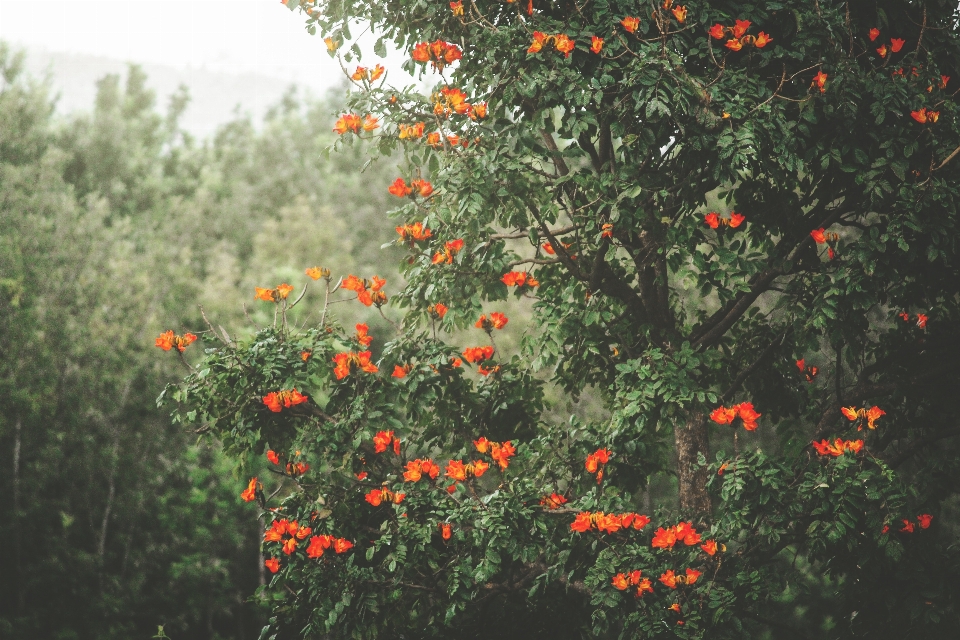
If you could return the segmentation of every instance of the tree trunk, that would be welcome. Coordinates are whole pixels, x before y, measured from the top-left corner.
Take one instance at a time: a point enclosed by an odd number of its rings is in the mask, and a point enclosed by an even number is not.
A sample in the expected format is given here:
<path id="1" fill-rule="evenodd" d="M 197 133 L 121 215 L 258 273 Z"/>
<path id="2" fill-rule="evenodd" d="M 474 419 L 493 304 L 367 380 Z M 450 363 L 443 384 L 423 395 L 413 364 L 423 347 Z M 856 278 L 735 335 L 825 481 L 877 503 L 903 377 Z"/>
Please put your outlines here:
<path id="1" fill-rule="evenodd" d="M 677 474 L 679 486 L 679 498 L 681 511 L 691 514 L 703 514 L 709 516 L 711 509 L 711 500 L 706 488 L 708 468 L 697 465 L 700 453 L 706 458 L 710 455 L 707 426 L 704 413 L 695 411 L 689 415 L 685 423 L 675 425 L 675 440 L 677 452 Z"/>

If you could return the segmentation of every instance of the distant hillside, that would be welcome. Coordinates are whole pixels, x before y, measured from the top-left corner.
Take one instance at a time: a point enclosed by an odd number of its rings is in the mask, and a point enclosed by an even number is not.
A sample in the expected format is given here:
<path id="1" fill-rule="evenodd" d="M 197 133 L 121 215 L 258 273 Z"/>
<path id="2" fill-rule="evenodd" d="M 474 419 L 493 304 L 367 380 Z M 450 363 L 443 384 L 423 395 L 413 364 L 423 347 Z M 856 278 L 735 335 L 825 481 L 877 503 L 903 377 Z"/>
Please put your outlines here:
<path id="1" fill-rule="evenodd" d="M 183 118 L 183 127 L 198 136 L 204 136 L 213 132 L 217 126 L 232 119 L 237 111 L 250 114 L 258 123 L 268 107 L 276 103 L 291 85 L 289 81 L 265 75 L 249 73 L 232 74 L 212 71 L 200 68 L 184 69 L 147 63 L 141 65 L 148 76 L 149 86 L 156 92 L 159 106 L 164 109 L 169 97 L 181 83 L 190 89 L 191 103 Z M 57 111 L 64 114 L 79 110 L 91 110 L 95 95 L 95 81 L 107 74 L 119 74 L 125 78 L 128 62 L 85 54 L 65 54 L 27 48 L 27 68 L 32 75 L 40 78 L 49 72 L 54 90 L 60 97 L 57 103 Z M 304 90 L 317 95 L 340 84 L 341 78 L 339 74 L 319 74 L 314 85 Z"/>

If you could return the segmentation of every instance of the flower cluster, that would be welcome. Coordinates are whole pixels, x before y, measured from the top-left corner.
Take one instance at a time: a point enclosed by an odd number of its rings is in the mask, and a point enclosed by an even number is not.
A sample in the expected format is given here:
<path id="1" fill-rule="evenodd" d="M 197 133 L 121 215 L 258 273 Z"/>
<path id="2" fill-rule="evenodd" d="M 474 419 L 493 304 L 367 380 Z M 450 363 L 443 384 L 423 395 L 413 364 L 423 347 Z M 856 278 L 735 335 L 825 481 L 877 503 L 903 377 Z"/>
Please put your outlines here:
<path id="1" fill-rule="evenodd" d="M 808 383 L 812 383 L 814 379 L 818 374 L 819 370 L 818 367 L 811 365 L 806 365 L 805 359 L 801 358 L 795 363 L 800 372 L 804 375 Z"/>
<path id="2" fill-rule="evenodd" d="M 406 242 L 412 247 L 414 242 L 425 240 L 431 237 L 432 233 L 430 229 L 424 226 L 423 222 L 415 222 L 415 223 L 397 226 L 396 230 L 400 237 L 400 242 Z"/>
<path id="3" fill-rule="evenodd" d="M 355 339 L 361 346 L 367 347 L 372 343 L 373 337 L 368 334 L 369 328 L 367 324 L 363 323 L 359 323 L 355 325 L 356 332 Z"/>
<path id="4" fill-rule="evenodd" d="M 565 57 L 569 57 L 575 46 L 574 40 L 564 34 L 556 34 L 552 35 L 543 33 L 538 31 L 534 31 L 533 36 L 533 41 L 526 53 L 532 54 L 540 52 L 544 46 L 552 43 L 558 52 L 564 53 Z"/>
<path id="5" fill-rule="evenodd" d="M 714 410 L 710 415 L 711 420 L 719 424 L 733 424 L 738 417 L 741 420 L 744 428 L 748 431 L 754 431 L 757 427 L 757 419 L 763 415 L 754 410 L 753 404 L 749 402 L 743 402 L 728 408 L 721 406 Z"/>
<path id="6" fill-rule="evenodd" d="M 461 251 L 464 245 L 464 241 L 461 239 L 445 242 L 443 251 L 435 253 L 432 258 L 432 264 L 438 264 L 443 263 L 450 264 L 453 262 L 453 258 Z"/>
<path id="7" fill-rule="evenodd" d="M 285 300 L 294 289 L 294 287 L 288 284 L 284 283 L 272 289 L 268 289 L 259 287 L 255 287 L 255 298 L 263 301 L 279 303 L 282 300 Z"/>
<path id="8" fill-rule="evenodd" d="M 263 488 L 262 483 L 259 483 L 257 477 L 253 477 L 249 482 L 247 489 L 241 493 L 241 499 L 246 502 L 251 502 L 255 500 L 258 492 L 262 492 Z"/>
<path id="9" fill-rule="evenodd" d="M 940 112 L 938 111 L 929 110 L 925 107 L 915 111 L 911 111 L 911 117 L 919 123 L 924 124 L 937 122 L 939 118 Z"/>
<path id="10" fill-rule="evenodd" d="M 331 276 L 331 270 L 327 268 L 316 266 L 318 267 L 312 267 L 305 270 L 305 274 L 314 280 L 319 280 L 320 278 L 324 278 L 329 280 Z"/>
<path id="11" fill-rule="evenodd" d="M 437 320 L 441 320 L 446 314 L 448 310 L 447 306 L 441 303 L 436 303 L 428 306 L 427 311 L 429 315 L 433 318 Z"/>
<path id="12" fill-rule="evenodd" d="M 310 527 L 299 525 L 296 520 L 290 521 L 284 518 L 280 520 L 275 520 L 271 523 L 271 527 L 265 532 L 264 539 L 264 543 L 280 543 L 282 552 L 288 555 L 292 555 L 297 549 L 298 541 L 302 541 L 310 535 L 312 531 Z"/>
<path id="13" fill-rule="evenodd" d="M 466 115 L 473 120 L 484 119 L 487 114 L 487 102 L 472 104 L 467 101 L 468 95 L 459 88 L 451 87 L 443 87 L 440 91 L 433 94 L 431 98 L 434 106 L 433 111 L 436 116 L 446 119 L 453 114 Z"/>
<path id="14" fill-rule="evenodd" d="M 642 597 L 645 592 L 653 592 L 653 587 L 650 579 L 642 577 L 642 572 L 639 570 L 635 570 L 627 574 L 619 573 L 611 578 L 612 585 L 619 590 L 624 591 L 633 586 L 637 587 L 637 596 Z"/>
<path id="15" fill-rule="evenodd" d="M 678 584 L 694 584 L 702 574 L 702 572 L 689 568 L 687 568 L 684 575 L 676 574 L 673 570 L 669 570 L 660 576 L 659 581 L 670 589 L 676 589 Z"/>
<path id="16" fill-rule="evenodd" d="M 474 327 L 482 329 L 489 333 L 494 329 L 501 329 L 508 323 L 508 319 L 504 314 L 497 312 L 491 313 L 489 319 L 485 314 L 480 316 Z"/>
<path id="17" fill-rule="evenodd" d="M 405 472 L 403 474 L 405 482 L 418 482 L 426 474 L 431 480 L 436 479 L 440 471 L 440 467 L 430 459 L 417 459 L 407 463 Z"/>
<path id="18" fill-rule="evenodd" d="M 585 462 L 585 467 L 588 473 L 595 474 L 598 484 L 602 481 L 604 474 L 604 466 L 609 460 L 612 452 L 604 448 L 600 448 L 593 453 L 587 456 Z"/>
<path id="19" fill-rule="evenodd" d="M 933 516 L 929 514 L 922 514 L 917 516 L 917 521 L 916 525 L 910 519 L 902 519 L 903 526 L 898 530 L 903 533 L 914 533 L 917 525 L 918 525 L 922 531 L 928 528 L 932 525 Z M 890 528 L 889 526 L 884 526 L 880 534 L 887 534 Z"/>
<path id="20" fill-rule="evenodd" d="M 541 246 L 545 253 L 549 255 L 556 255 L 556 252 L 551 242 L 544 242 Z M 572 243 L 565 243 L 561 242 L 564 249 L 569 249 L 572 245 Z"/>
<path id="21" fill-rule="evenodd" d="M 708 32 L 710 36 L 718 40 L 727 39 L 725 44 L 726 48 L 735 51 L 739 51 L 746 45 L 751 45 L 757 48 L 763 48 L 773 40 L 770 36 L 761 31 L 755 36 L 746 34 L 751 25 L 751 21 L 737 19 L 734 26 L 725 26 L 719 23 L 710 28 Z"/>
<path id="22" fill-rule="evenodd" d="M 387 297 L 381 290 L 386 283 L 385 279 L 375 275 L 371 280 L 361 279 L 351 274 L 345 279 L 341 285 L 343 289 L 355 291 L 358 295 L 358 301 L 367 306 L 375 305 L 379 307 L 386 303 Z"/>
<path id="23" fill-rule="evenodd" d="M 568 502 L 567 498 L 554 492 L 550 496 L 546 496 L 540 499 L 540 504 L 549 510 L 554 510 L 559 508 L 564 504 Z"/>
<path id="24" fill-rule="evenodd" d="M 400 454 L 401 440 L 394 435 L 394 431 L 390 430 L 391 431 L 379 431 L 373 438 L 374 449 L 375 453 L 382 453 L 392 446 L 393 450 L 396 455 Z"/>
<path id="25" fill-rule="evenodd" d="M 388 189 L 389 193 L 397 197 L 418 196 L 425 198 L 429 196 L 433 193 L 433 188 L 430 182 L 418 178 L 411 181 L 409 185 L 399 176 Z"/>
<path id="26" fill-rule="evenodd" d="M 528 272 L 521 272 L 511 271 L 501 277 L 501 281 L 508 287 L 515 286 L 519 289 L 526 287 L 533 288 L 539 286 L 539 282 Z"/>
<path id="27" fill-rule="evenodd" d="M 863 421 L 866 420 L 868 428 L 872 430 L 876 429 L 876 422 L 881 416 L 886 415 L 885 411 L 876 406 L 869 409 L 852 407 L 841 407 L 841 413 L 851 422 L 858 421 L 858 431 L 862 430 L 863 426 Z"/>
<path id="28" fill-rule="evenodd" d="M 457 46 L 439 39 L 431 43 L 426 42 L 418 43 L 414 48 L 412 52 L 412 59 L 417 62 L 422 63 L 430 62 L 435 69 L 441 70 L 446 66 L 462 58 L 462 50 Z"/>
<path id="29" fill-rule="evenodd" d="M 365 500 L 370 504 L 375 507 L 385 503 L 401 504 L 405 497 L 405 493 L 396 493 L 385 487 L 379 489 L 373 489 L 365 495 Z"/>
<path id="30" fill-rule="evenodd" d="M 354 368 L 369 373 L 377 373 L 379 369 L 376 365 L 371 362 L 372 355 L 370 351 L 362 352 L 348 352 L 336 354 L 333 358 L 333 362 L 335 363 L 334 374 L 337 380 L 341 380 L 350 374 Z"/>
<path id="31" fill-rule="evenodd" d="M 905 40 L 897 38 L 891 38 L 889 48 L 885 43 L 876 49 L 878 55 L 883 59 L 888 53 L 896 53 L 900 51 L 905 44 Z M 876 28 L 871 28 L 868 33 L 868 36 L 871 41 L 875 41 L 879 37 L 881 32 Z"/>
<path id="32" fill-rule="evenodd" d="M 465 481 L 470 477 L 481 477 L 489 468 L 489 464 L 480 460 L 475 461 L 472 463 L 465 464 L 461 461 L 457 460 L 450 460 L 445 469 L 445 477 L 451 478 L 455 483 Z"/>
<path id="33" fill-rule="evenodd" d="M 676 525 L 667 528 L 659 527 L 652 540 L 652 548 L 671 549 L 679 542 L 683 542 L 686 546 L 694 546 L 701 542 L 701 537 L 691 523 L 687 522 L 681 522 Z"/>
<path id="34" fill-rule="evenodd" d="M 472 364 L 486 361 L 492 358 L 494 354 L 494 347 L 490 346 L 485 346 L 481 347 L 468 347 L 463 352 L 463 358 Z"/>
<path id="35" fill-rule="evenodd" d="M 744 222 L 745 216 L 735 212 L 731 213 L 730 219 L 720 217 L 716 212 L 711 212 L 706 214 L 704 219 L 706 224 L 713 229 L 717 229 L 722 226 L 724 227 L 737 228 Z"/>
<path id="36" fill-rule="evenodd" d="M 863 440 L 845 440 L 838 438 L 831 442 L 829 439 L 824 439 L 819 442 L 813 440 L 812 445 L 820 456 L 831 456 L 838 457 L 842 455 L 846 452 L 850 452 L 856 454 L 860 452 L 864 445 Z"/>
<path id="37" fill-rule="evenodd" d="M 308 401 L 308 397 L 295 389 L 272 392 L 262 398 L 262 402 L 273 412 L 279 413 L 284 408 L 289 408 Z"/>
<path id="38" fill-rule="evenodd" d="M 650 523 L 650 518 L 645 515 L 635 513 L 613 514 L 606 514 L 602 512 L 580 512 L 575 516 L 575 520 L 571 525 L 571 530 L 582 533 L 593 529 L 610 534 L 615 533 L 621 529 L 629 529 L 640 530 Z"/>
<path id="39" fill-rule="evenodd" d="M 516 450 L 511 441 L 507 441 L 500 443 L 489 441 L 486 437 L 482 437 L 474 441 L 474 445 L 479 453 L 489 453 L 492 459 L 497 463 L 501 470 L 507 469 L 509 464 L 509 459 L 516 454 Z"/>
<path id="40" fill-rule="evenodd" d="M 351 79 L 355 81 L 367 81 L 372 82 L 377 80 L 385 73 L 385 69 L 382 65 L 378 64 L 372 69 L 360 66 L 359 65 L 351 76 Z"/>
<path id="41" fill-rule="evenodd" d="M 921 329 L 925 329 L 929 319 L 927 315 L 923 314 L 916 314 L 916 323 L 917 327 Z M 910 314 L 906 312 L 903 312 L 898 314 L 904 322 L 910 322 Z"/>
<path id="42" fill-rule="evenodd" d="M 826 232 L 822 226 L 821 228 L 810 231 L 810 235 L 817 244 L 827 244 L 828 248 L 828 257 L 832 260 L 835 256 L 835 247 L 840 238 L 839 234 L 834 232 Z"/>
<path id="43" fill-rule="evenodd" d="M 412 125 L 402 124 L 398 124 L 398 136 L 400 140 L 414 139 L 422 137 L 424 133 L 425 123 L 421 121 Z"/>
<path id="44" fill-rule="evenodd" d="M 187 347 L 197 339 L 197 336 L 191 333 L 186 333 L 183 335 L 175 335 L 172 330 L 168 330 L 155 339 L 155 346 L 165 351 L 170 351 L 174 346 L 181 353 L 185 351 Z"/>
<path id="45" fill-rule="evenodd" d="M 306 550 L 307 556 L 314 559 L 322 557 L 325 550 L 332 546 L 334 550 L 337 554 L 343 554 L 355 545 L 349 540 L 342 538 L 336 538 L 330 535 L 320 535 L 311 537 Z"/>
<path id="46" fill-rule="evenodd" d="M 638 17 L 628 16 L 622 19 L 620 23 L 627 32 L 631 33 L 635 33 L 639 27 L 640 23 L 640 19 Z"/>
<path id="47" fill-rule="evenodd" d="M 341 115 L 335 123 L 333 131 L 340 135 L 350 132 L 359 134 L 361 130 L 369 132 L 379 128 L 379 122 L 377 118 L 369 114 L 362 118 L 357 114 L 350 113 Z"/>

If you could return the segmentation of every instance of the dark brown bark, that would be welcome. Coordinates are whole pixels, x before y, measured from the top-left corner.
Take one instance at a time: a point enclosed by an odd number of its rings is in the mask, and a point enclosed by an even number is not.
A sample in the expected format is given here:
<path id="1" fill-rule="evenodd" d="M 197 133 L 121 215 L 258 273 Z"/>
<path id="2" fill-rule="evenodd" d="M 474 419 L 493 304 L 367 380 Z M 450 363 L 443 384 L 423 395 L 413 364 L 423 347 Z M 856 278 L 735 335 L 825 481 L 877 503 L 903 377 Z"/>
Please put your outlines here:
<path id="1" fill-rule="evenodd" d="M 694 412 L 688 416 L 687 422 L 675 425 L 675 439 L 677 454 L 677 473 L 679 488 L 680 509 L 686 513 L 710 515 L 711 501 L 706 486 L 708 468 L 698 464 L 699 453 L 707 459 L 709 455 L 709 445 L 707 425 L 704 413 Z"/>

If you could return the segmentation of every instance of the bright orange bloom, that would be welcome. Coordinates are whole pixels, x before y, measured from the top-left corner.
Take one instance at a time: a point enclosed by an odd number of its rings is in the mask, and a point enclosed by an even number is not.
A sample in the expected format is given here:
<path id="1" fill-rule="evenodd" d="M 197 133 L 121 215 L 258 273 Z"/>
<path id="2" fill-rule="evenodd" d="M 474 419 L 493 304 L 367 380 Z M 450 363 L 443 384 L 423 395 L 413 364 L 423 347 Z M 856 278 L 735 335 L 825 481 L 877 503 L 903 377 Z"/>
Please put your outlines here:
<path id="1" fill-rule="evenodd" d="M 306 550 L 307 557 L 315 559 L 322 557 L 324 553 L 324 550 L 330 547 L 332 536 L 324 535 L 319 536 L 313 536 L 310 541 Z"/>
<path id="2" fill-rule="evenodd" d="M 928 112 L 926 108 L 922 108 L 917 111 L 911 111 L 911 116 L 918 122 L 922 124 L 928 122 L 929 118 Z"/>
<path id="3" fill-rule="evenodd" d="M 290 390 L 283 390 L 276 392 L 272 392 L 262 398 L 262 402 L 273 412 L 279 412 L 284 408 L 289 408 L 308 401 L 308 398 L 295 389 Z"/>
<path id="4" fill-rule="evenodd" d="M 533 40 L 530 46 L 527 51 L 527 53 L 537 53 L 541 51 L 543 46 L 549 36 L 543 33 L 538 31 L 534 31 L 533 36 Z"/>
<path id="5" fill-rule="evenodd" d="M 877 50 L 876 50 L 878 54 L 881 58 L 885 57 L 888 51 L 888 49 L 886 45 L 882 45 L 881 47 L 877 48 Z"/>
<path id="6" fill-rule="evenodd" d="M 945 89 L 947 85 L 949 82 L 950 77 L 946 75 L 941 75 L 939 85 L 938 85 L 940 89 Z"/>
<path id="7" fill-rule="evenodd" d="M 756 36 L 753 45 L 759 49 L 764 47 L 773 40 L 769 35 L 762 31 Z"/>
<path id="8" fill-rule="evenodd" d="M 401 241 L 406 240 L 412 243 L 416 241 L 421 241 L 430 238 L 432 234 L 431 230 L 424 226 L 422 222 L 414 223 L 396 227 L 396 231 L 401 236 Z"/>
<path id="9" fill-rule="evenodd" d="M 334 373 L 337 380 L 341 380 L 352 373 L 355 368 L 367 373 L 377 373 L 379 370 L 377 366 L 371 362 L 372 355 L 370 351 L 365 351 L 358 353 L 354 352 L 338 353 L 332 358 L 335 364 Z"/>
<path id="10" fill-rule="evenodd" d="M 810 233 L 811 236 L 817 244 L 822 244 L 827 242 L 827 239 L 824 228 L 820 228 L 812 231 Z"/>
<path id="11" fill-rule="evenodd" d="M 877 28 L 871 28 L 868 33 L 868 36 L 871 41 L 875 41 L 878 36 L 879 38 L 880 32 Z"/>
<path id="12" fill-rule="evenodd" d="M 578 532 L 583 533 L 591 529 L 592 525 L 591 512 L 581 512 L 576 515 L 574 521 L 571 525 L 571 530 Z"/>
<path id="13" fill-rule="evenodd" d="M 846 452 L 859 453 L 862 449 L 864 444 L 862 440 L 851 441 L 849 440 L 845 441 L 839 438 L 835 439 L 837 440 L 832 441 L 825 439 L 818 442 L 815 441 L 811 443 L 819 455 L 829 455 L 837 458 Z"/>
<path id="14" fill-rule="evenodd" d="M 479 453 L 487 453 L 492 443 L 485 437 L 481 437 L 477 440 L 473 441 L 475 447 Z"/>
<path id="15" fill-rule="evenodd" d="M 334 549 L 337 554 L 341 554 L 346 552 L 353 548 L 354 544 L 348 540 L 343 538 L 336 538 L 333 542 Z"/>
<path id="16" fill-rule="evenodd" d="M 368 334 L 369 327 L 364 323 L 355 324 L 357 342 L 364 346 L 368 346 L 373 342 L 373 337 Z"/>
<path id="17" fill-rule="evenodd" d="M 732 423 L 736 417 L 737 413 L 735 408 L 726 408 L 721 406 L 714 410 L 710 415 L 710 419 L 719 424 L 732 424 Z"/>
<path id="18" fill-rule="evenodd" d="M 739 38 L 743 36 L 747 31 L 751 25 L 751 21 L 747 20 L 742 20 L 738 19 L 735 21 L 735 25 L 732 29 L 733 35 L 735 38 Z"/>
<path id="19" fill-rule="evenodd" d="M 821 70 L 817 74 L 814 78 L 811 86 L 817 87 L 821 93 L 825 93 L 825 85 L 828 75 Z"/>
<path id="20" fill-rule="evenodd" d="M 645 592 L 650 592 L 651 594 L 654 590 L 651 581 L 647 578 L 642 578 L 637 584 L 637 596 L 642 597 Z"/>
<path id="21" fill-rule="evenodd" d="M 900 530 L 901 532 L 912 533 L 915 531 L 915 525 L 910 521 L 906 519 L 903 519 L 904 526 Z"/>
<path id="22" fill-rule="evenodd" d="M 403 475 L 405 482 L 417 482 L 422 478 L 424 474 L 428 474 L 434 480 L 439 472 L 439 467 L 429 459 L 418 459 L 413 461 L 409 461 L 406 466 L 406 470 Z"/>
<path id="23" fill-rule="evenodd" d="M 450 2 L 449 5 L 454 16 L 464 16 L 464 10 L 462 0 L 458 0 L 455 2 Z"/>
<path id="24" fill-rule="evenodd" d="M 297 545 L 297 541 L 295 538 L 291 537 L 282 542 L 282 552 L 287 555 L 292 555 L 296 551 Z"/>
<path id="25" fill-rule="evenodd" d="M 601 53 L 604 43 L 604 39 L 597 36 L 591 36 L 591 45 L 590 49 L 593 53 L 597 54 Z"/>
<path id="26" fill-rule="evenodd" d="M 452 533 L 452 525 L 448 523 L 438 523 L 441 532 L 441 536 L 443 540 L 450 540 Z"/>
<path id="27" fill-rule="evenodd" d="M 868 428 L 872 430 L 876 428 L 875 421 L 885 414 L 885 411 L 875 406 L 866 411 L 866 416 L 868 423 Z"/>
<path id="28" fill-rule="evenodd" d="M 540 504 L 550 510 L 557 509 L 568 501 L 565 497 L 554 492 L 550 494 L 552 495 L 541 498 Z"/>
<path id="29" fill-rule="evenodd" d="M 685 6 L 680 6 L 678 5 L 671 10 L 678 23 L 684 23 L 687 15 L 687 10 Z"/>
<path id="30" fill-rule="evenodd" d="M 929 514 L 922 514 L 917 516 L 919 525 L 922 529 L 926 529 L 930 527 L 932 522 L 933 516 Z"/>
<path id="31" fill-rule="evenodd" d="M 632 528 L 636 530 L 641 530 L 651 521 L 648 516 L 634 513 L 627 513 L 620 516 L 621 524 L 624 529 Z"/>
<path id="32" fill-rule="evenodd" d="M 486 346 L 482 347 L 470 347 L 465 349 L 463 353 L 464 359 L 473 364 L 488 360 L 493 357 L 494 349 L 492 346 Z"/>
<path id="33" fill-rule="evenodd" d="M 725 43 L 725 47 L 729 49 L 734 51 L 738 51 L 742 49 L 743 45 L 740 40 L 734 39 L 730 39 Z"/>
<path id="34" fill-rule="evenodd" d="M 685 583 L 689 585 L 690 584 L 694 584 L 702 574 L 702 572 L 690 568 L 686 568 L 686 576 Z"/>
<path id="35" fill-rule="evenodd" d="M 614 224 L 606 223 L 601 226 L 602 233 L 601 234 L 601 238 L 608 238 L 612 240 L 613 236 Z"/>
<path id="36" fill-rule="evenodd" d="M 924 330 L 928 321 L 928 316 L 924 314 L 917 314 L 917 327 Z"/>
<path id="37" fill-rule="evenodd" d="M 507 441 L 502 443 L 492 443 L 490 454 L 493 459 L 497 463 L 501 470 L 508 469 L 509 459 L 516 454 L 516 450 L 511 441 Z"/>
<path id="38" fill-rule="evenodd" d="M 618 532 L 622 527 L 622 522 L 620 517 L 614 514 L 601 514 L 596 520 L 597 530 L 611 534 Z"/>
<path id="39" fill-rule="evenodd" d="M 366 67 L 358 66 L 355 71 L 351 76 L 351 79 L 355 81 L 360 81 L 365 80 L 368 76 L 368 71 Z"/>
<path id="40" fill-rule="evenodd" d="M 891 44 L 890 49 L 892 53 L 896 53 L 900 51 L 905 44 L 905 40 L 896 38 L 891 38 Z"/>
<path id="41" fill-rule="evenodd" d="M 299 540 L 302 540 L 309 536 L 312 531 L 310 527 L 306 526 L 300 526 L 297 531 L 293 536 Z"/>
<path id="42" fill-rule="evenodd" d="M 272 450 L 267 450 L 266 455 L 267 459 L 272 463 L 276 465 L 280 465 L 280 457 L 276 452 Z"/>
<path id="43" fill-rule="evenodd" d="M 848 420 L 853 421 L 857 420 L 860 417 L 859 412 L 855 407 L 842 407 L 841 412 Z"/>
<path id="44" fill-rule="evenodd" d="M 726 29 L 721 23 L 717 23 L 708 30 L 708 34 L 715 39 L 724 39 Z"/>
<path id="45" fill-rule="evenodd" d="M 276 573 L 279 571 L 280 565 L 278 558 L 270 558 L 264 562 L 265 567 L 272 573 Z"/>
<path id="46" fill-rule="evenodd" d="M 585 467 L 588 472 L 592 474 L 598 473 L 598 471 L 602 471 L 600 467 L 608 462 L 612 452 L 604 448 L 596 450 L 594 453 L 588 455 L 585 461 Z M 599 483 L 600 478 L 598 478 Z"/>
<path id="47" fill-rule="evenodd" d="M 673 527 L 677 541 L 681 541 L 687 546 L 693 546 L 701 542 L 701 538 L 699 534 L 692 525 L 691 523 L 685 522 L 681 522 Z"/>
<path id="48" fill-rule="evenodd" d="M 169 351 L 175 346 L 180 353 L 184 352 L 189 345 L 196 341 L 197 336 L 191 333 L 185 333 L 183 336 L 175 335 L 172 330 L 168 330 L 155 339 L 155 346 L 165 351 Z"/>
<path id="49" fill-rule="evenodd" d="M 751 431 L 755 430 L 757 427 L 756 420 L 763 415 L 758 413 L 754 409 L 753 404 L 748 402 L 744 402 L 738 404 L 733 407 L 737 412 L 739 417 L 743 421 L 743 425 L 746 430 Z"/>
<path id="50" fill-rule="evenodd" d="M 380 431 L 373 437 L 373 441 L 375 449 L 375 453 L 381 453 L 387 450 L 395 438 L 393 430 L 389 431 Z"/>
<path id="51" fill-rule="evenodd" d="M 575 41 L 564 34 L 558 34 L 555 38 L 554 42 L 556 49 L 565 55 L 565 57 L 569 57 L 571 52 L 575 49 Z"/>
<path id="52" fill-rule="evenodd" d="M 435 253 L 432 259 L 433 264 L 447 263 L 448 264 L 452 263 L 454 258 L 464 246 L 464 241 L 461 239 L 457 239 L 452 241 L 446 242 L 443 251 Z"/>
<path id="53" fill-rule="evenodd" d="M 400 140 L 419 138 L 423 136 L 425 124 L 424 122 L 419 122 L 413 125 L 409 125 L 401 124 L 398 126 L 399 132 L 398 136 Z"/>
<path id="54" fill-rule="evenodd" d="M 676 576 L 673 570 L 669 570 L 660 576 L 659 581 L 668 587 L 672 589 L 676 589 L 677 582 L 679 576 Z"/>
<path id="55" fill-rule="evenodd" d="M 399 197 L 405 197 L 411 194 L 413 190 L 412 187 L 407 185 L 403 178 L 398 177 L 391 185 L 388 189 L 388 192 L 393 195 Z"/>
<path id="56" fill-rule="evenodd" d="M 405 493 L 395 493 L 385 487 L 380 489 L 373 489 L 365 495 L 365 500 L 373 506 L 379 506 L 384 503 L 389 503 L 400 504 L 405 497 Z"/>
<path id="57" fill-rule="evenodd" d="M 474 120 L 482 119 L 486 117 L 488 110 L 488 106 L 486 102 L 483 102 L 471 105 L 469 113 L 469 117 Z"/>
<path id="58" fill-rule="evenodd" d="M 508 319 L 502 313 L 496 312 L 492 312 L 489 319 L 488 319 L 485 314 L 481 316 L 475 324 L 476 327 L 483 329 L 489 333 L 492 329 L 501 329 L 508 323 Z"/>
<path id="59" fill-rule="evenodd" d="M 483 461 L 477 460 L 471 464 L 466 467 L 468 472 L 472 474 L 475 477 L 481 477 L 489 468 L 489 464 Z"/>
<path id="60" fill-rule="evenodd" d="M 305 274 L 314 280 L 317 280 L 321 278 L 329 278 L 331 273 L 329 269 L 321 267 L 312 267 L 305 270 Z"/>
<path id="61" fill-rule="evenodd" d="M 734 211 L 729 219 L 728 226 L 732 228 L 736 228 L 740 226 L 745 220 L 745 216 Z"/>
<path id="62" fill-rule="evenodd" d="M 719 215 L 715 212 L 711 212 L 706 214 L 704 219 L 706 224 L 713 229 L 717 229 L 720 225 L 720 220 Z"/>
<path id="63" fill-rule="evenodd" d="M 652 547 L 666 549 L 672 548 L 677 543 L 676 532 L 674 528 L 665 529 L 661 527 L 657 529 L 652 540 Z"/>
<path id="64" fill-rule="evenodd" d="M 711 556 L 715 555 L 718 549 L 718 544 L 712 539 L 708 540 L 701 545 L 701 549 Z"/>
<path id="65" fill-rule="evenodd" d="M 637 17 L 631 17 L 629 16 L 622 19 L 621 23 L 625 30 L 630 33 L 634 33 L 638 28 L 641 20 Z"/>
<path id="66" fill-rule="evenodd" d="M 616 588 L 621 591 L 626 590 L 629 586 L 628 580 L 626 574 L 620 573 L 612 577 L 612 585 Z"/>
<path id="67" fill-rule="evenodd" d="M 403 366 L 395 365 L 394 370 L 390 377 L 401 379 L 406 377 L 409 372 L 411 365 L 408 364 Z"/>
<path id="68" fill-rule="evenodd" d="M 255 299 L 270 302 L 279 302 L 287 298 L 290 292 L 294 291 L 294 287 L 288 284 L 284 283 L 273 289 L 268 289 L 257 287 L 255 287 Z"/>
<path id="69" fill-rule="evenodd" d="M 341 136 L 351 130 L 354 133 L 359 133 L 362 123 L 360 116 L 356 114 L 342 114 L 336 122 L 333 130 Z"/>
<path id="70" fill-rule="evenodd" d="M 445 477 L 448 477 L 456 481 L 465 481 L 467 477 L 467 474 L 465 466 L 462 461 L 452 460 L 448 462 L 445 471 Z"/>
<path id="71" fill-rule="evenodd" d="M 420 179 L 415 179 L 411 181 L 410 187 L 420 196 L 425 198 L 429 196 L 433 193 L 433 188 L 430 182 Z"/>
<path id="72" fill-rule="evenodd" d="M 249 482 L 247 489 L 241 493 L 241 498 L 246 502 L 253 502 L 256 498 L 256 493 L 258 489 L 262 490 L 262 484 L 259 483 L 257 477 L 253 477 Z"/>
<path id="73" fill-rule="evenodd" d="M 437 304 L 429 306 L 427 310 L 429 314 L 437 319 L 442 319 L 448 311 L 448 307 L 441 303 L 437 303 Z"/>
<path id="74" fill-rule="evenodd" d="M 385 73 L 385 69 L 382 65 L 378 64 L 370 71 L 369 77 L 370 81 L 376 81 Z"/>
<path id="75" fill-rule="evenodd" d="M 412 57 L 414 61 L 422 63 L 430 62 L 435 69 L 440 70 L 447 65 L 451 64 L 462 57 L 462 51 L 455 45 L 441 40 L 437 40 L 431 43 L 424 42 L 416 45 L 412 52 Z"/>
<path id="76" fill-rule="evenodd" d="M 527 272 L 509 272 L 502 277 L 501 281 L 508 286 L 514 286 L 521 288 L 525 286 L 534 287 L 538 286 L 539 282 L 531 275 Z"/>
<path id="77" fill-rule="evenodd" d="M 356 479 L 360 481 L 366 480 L 365 479 L 369 476 L 368 472 L 364 471 L 355 474 Z"/>

